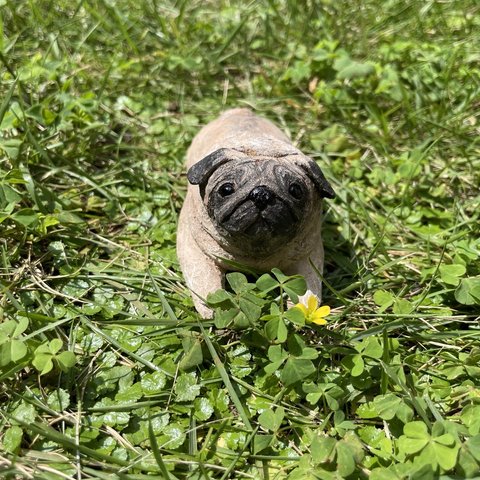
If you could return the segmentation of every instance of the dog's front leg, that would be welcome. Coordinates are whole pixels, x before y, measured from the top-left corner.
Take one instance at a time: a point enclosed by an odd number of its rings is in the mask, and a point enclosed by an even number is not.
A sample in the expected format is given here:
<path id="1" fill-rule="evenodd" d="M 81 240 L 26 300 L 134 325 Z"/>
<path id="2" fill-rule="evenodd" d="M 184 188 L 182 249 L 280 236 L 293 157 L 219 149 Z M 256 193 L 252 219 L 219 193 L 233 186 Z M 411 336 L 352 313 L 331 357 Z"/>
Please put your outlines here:
<path id="1" fill-rule="evenodd" d="M 195 240 L 186 227 L 180 234 L 177 244 L 177 253 L 187 286 L 191 290 L 194 303 L 196 309 L 204 319 L 213 317 L 213 311 L 204 304 L 208 294 L 222 288 L 224 283 L 224 273 L 218 265 L 200 249 Z"/>

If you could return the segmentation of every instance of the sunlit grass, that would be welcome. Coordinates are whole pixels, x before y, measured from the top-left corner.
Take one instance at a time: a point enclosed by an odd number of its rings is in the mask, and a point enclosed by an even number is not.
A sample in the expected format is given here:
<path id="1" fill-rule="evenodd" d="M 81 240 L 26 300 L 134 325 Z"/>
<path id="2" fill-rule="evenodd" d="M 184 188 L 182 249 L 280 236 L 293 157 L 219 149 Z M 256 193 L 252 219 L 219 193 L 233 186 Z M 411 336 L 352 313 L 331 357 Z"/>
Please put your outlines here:
<path id="1" fill-rule="evenodd" d="M 476 476 L 479 468 L 479 315 L 480 293 L 478 81 L 479 8 L 476 2 L 292 2 L 181 2 L 88 0 L 77 2 L 0 1 L 0 404 L 0 473 L 4 478 L 303 478 L 463 478 Z M 248 106 L 280 125 L 303 151 L 316 159 L 334 186 L 338 198 L 324 204 L 325 259 L 324 303 L 332 307 L 326 326 L 304 325 L 285 318 L 274 295 L 252 286 L 262 315 L 240 330 L 224 319 L 232 304 L 221 304 L 216 320 L 200 322 L 179 270 L 175 254 L 176 223 L 187 185 L 183 166 L 186 149 L 199 128 L 228 106 Z M 237 326 L 246 320 L 238 308 Z M 76 366 L 67 366 L 73 352 Z"/>

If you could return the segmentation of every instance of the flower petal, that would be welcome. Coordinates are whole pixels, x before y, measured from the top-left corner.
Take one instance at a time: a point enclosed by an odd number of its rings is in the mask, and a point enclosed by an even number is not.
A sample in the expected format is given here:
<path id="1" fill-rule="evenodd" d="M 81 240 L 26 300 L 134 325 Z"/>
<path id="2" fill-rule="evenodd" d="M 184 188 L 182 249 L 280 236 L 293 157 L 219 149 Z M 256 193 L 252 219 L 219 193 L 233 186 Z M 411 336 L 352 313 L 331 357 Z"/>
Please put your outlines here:
<path id="1" fill-rule="evenodd" d="M 318 300 L 316 296 L 315 295 L 311 295 L 308 297 L 307 304 L 308 312 L 311 313 L 315 312 L 318 307 Z"/>
<path id="2" fill-rule="evenodd" d="M 313 323 L 320 324 L 322 325 L 327 323 L 325 319 L 324 320 L 324 315 L 321 314 L 320 309 L 317 309 L 314 313 L 310 315 L 310 321 Z"/>
<path id="3" fill-rule="evenodd" d="M 325 317 L 329 315 L 331 311 L 331 309 L 328 305 L 324 305 L 320 307 L 315 311 L 315 314 L 320 314 L 320 316 Z"/>

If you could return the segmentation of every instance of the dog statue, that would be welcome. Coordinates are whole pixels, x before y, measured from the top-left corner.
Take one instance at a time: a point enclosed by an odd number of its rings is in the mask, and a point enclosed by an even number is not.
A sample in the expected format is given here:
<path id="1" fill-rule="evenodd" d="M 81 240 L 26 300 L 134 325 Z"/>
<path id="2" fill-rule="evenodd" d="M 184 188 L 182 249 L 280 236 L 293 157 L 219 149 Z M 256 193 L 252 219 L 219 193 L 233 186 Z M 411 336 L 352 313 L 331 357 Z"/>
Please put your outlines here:
<path id="1" fill-rule="evenodd" d="M 248 109 L 239 108 L 227 111 L 203 128 L 193 140 L 187 154 L 187 176 L 189 183 L 186 198 L 180 213 L 177 236 L 177 255 L 188 287 L 192 292 L 196 310 L 205 318 L 210 318 L 213 312 L 203 303 L 209 293 L 224 287 L 225 272 L 230 269 L 227 262 L 234 262 L 258 271 L 269 271 L 276 266 L 288 275 L 297 274 L 304 276 L 309 291 L 301 298 L 305 301 L 312 293 L 321 301 L 321 280 L 317 272 L 322 272 L 324 256 L 321 232 L 321 198 L 334 198 L 335 193 L 316 163 L 295 148 L 285 134 L 271 122 L 256 115 Z"/>

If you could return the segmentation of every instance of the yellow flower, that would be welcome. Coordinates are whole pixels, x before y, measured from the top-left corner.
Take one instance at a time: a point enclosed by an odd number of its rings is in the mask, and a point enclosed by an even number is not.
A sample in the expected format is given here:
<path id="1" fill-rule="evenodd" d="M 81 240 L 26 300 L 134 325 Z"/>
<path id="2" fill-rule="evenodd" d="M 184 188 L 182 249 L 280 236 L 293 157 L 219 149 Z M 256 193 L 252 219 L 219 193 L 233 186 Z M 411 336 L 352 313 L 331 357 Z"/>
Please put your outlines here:
<path id="1" fill-rule="evenodd" d="M 307 301 L 307 306 L 300 303 L 294 306 L 299 309 L 304 313 L 305 319 L 307 323 L 314 323 L 318 325 L 325 325 L 327 322 L 324 317 L 328 316 L 330 313 L 330 306 L 324 305 L 318 308 L 318 301 L 315 295 L 310 295 Z"/>

